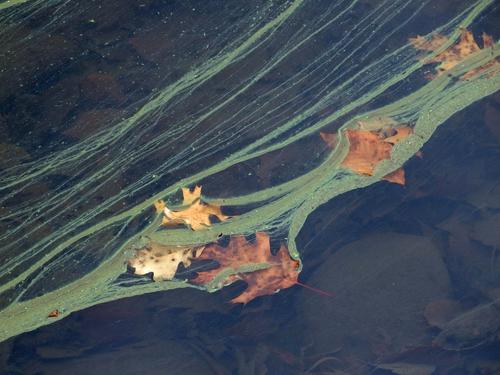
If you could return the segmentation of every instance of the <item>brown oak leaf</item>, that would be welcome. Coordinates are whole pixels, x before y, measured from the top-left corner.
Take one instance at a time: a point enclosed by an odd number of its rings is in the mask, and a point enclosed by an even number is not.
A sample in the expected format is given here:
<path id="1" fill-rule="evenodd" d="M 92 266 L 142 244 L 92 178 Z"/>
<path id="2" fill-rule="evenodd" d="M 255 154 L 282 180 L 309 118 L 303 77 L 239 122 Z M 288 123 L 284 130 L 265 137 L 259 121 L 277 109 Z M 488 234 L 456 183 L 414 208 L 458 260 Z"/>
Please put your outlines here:
<path id="1" fill-rule="evenodd" d="M 191 264 L 191 260 L 203 251 L 203 246 L 194 247 L 184 246 L 169 246 L 153 242 L 148 246 L 138 250 L 135 254 L 133 258 L 128 261 L 129 266 L 134 269 L 134 274 L 140 275 L 144 275 L 149 273 L 153 273 L 153 280 L 158 281 L 173 279 L 181 262 L 186 268 Z"/>
<path id="2" fill-rule="evenodd" d="M 472 33 L 466 29 L 462 29 L 459 41 L 431 59 L 425 61 L 426 64 L 435 63 L 440 63 L 436 69 L 438 76 L 451 69 L 471 55 L 481 50 Z M 434 51 L 444 45 L 449 39 L 441 34 L 435 34 L 429 39 L 419 36 L 408 40 L 416 49 L 430 51 Z M 499 63 L 498 59 L 495 59 L 482 66 L 476 68 L 462 75 L 459 79 L 468 79 L 477 74 L 490 68 L 494 65 Z M 491 48 L 494 44 L 494 39 L 489 35 L 483 32 L 482 36 L 483 44 L 483 48 Z M 428 75 L 431 80 L 436 75 Z"/>
<path id="3" fill-rule="evenodd" d="M 189 188 L 182 188 L 183 198 L 182 208 L 178 210 L 172 210 L 168 208 L 163 200 L 159 200 L 154 203 L 157 212 L 163 212 L 162 224 L 166 226 L 184 224 L 189 226 L 194 230 L 199 230 L 211 225 L 210 216 L 216 216 L 220 221 L 224 221 L 230 218 L 222 213 L 220 206 L 215 205 L 202 202 L 201 197 L 201 186 L 196 186 L 192 192 Z"/>
<path id="4" fill-rule="evenodd" d="M 298 283 L 298 273 L 299 262 L 290 258 L 287 248 L 282 244 L 276 256 L 271 254 L 269 236 L 262 232 L 257 232 L 255 243 L 249 242 L 242 236 L 232 236 L 226 248 L 214 244 L 208 245 L 197 259 L 204 260 L 215 260 L 220 264 L 217 269 L 201 272 L 192 282 L 199 285 L 209 284 L 224 270 L 230 268 L 235 270 L 243 266 L 248 266 L 254 264 L 269 264 L 268 268 L 228 276 L 223 282 L 224 285 L 241 278 L 249 285 L 240 295 L 230 301 L 234 303 L 247 303 L 259 296 L 272 294 L 282 289 L 288 288 Z"/>
<path id="5" fill-rule="evenodd" d="M 359 174 L 371 176 L 379 162 L 383 160 L 390 159 L 392 148 L 396 143 L 409 136 L 414 130 L 408 126 L 401 126 L 396 128 L 384 128 L 377 131 L 372 130 L 350 129 L 345 130 L 347 136 L 349 141 L 349 152 L 340 165 Z M 384 180 L 404 185 L 405 183 L 404 169 L 400 168 L 383 177 Z M 320 133 L 320 135 L 330 147 L 334 147 L 336 140 L 336 134 Z"/>

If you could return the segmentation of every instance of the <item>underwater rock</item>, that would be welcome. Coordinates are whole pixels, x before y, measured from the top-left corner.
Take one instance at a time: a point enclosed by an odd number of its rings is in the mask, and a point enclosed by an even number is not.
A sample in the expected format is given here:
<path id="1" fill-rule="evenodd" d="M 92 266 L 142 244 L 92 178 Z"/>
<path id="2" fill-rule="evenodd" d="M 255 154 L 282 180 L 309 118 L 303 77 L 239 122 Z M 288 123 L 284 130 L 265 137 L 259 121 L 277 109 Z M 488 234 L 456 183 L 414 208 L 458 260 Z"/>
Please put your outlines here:
<path id="1" fill-rule="evenodd" d="M 150 340 L 150 341 L 108 348 L 104 347 L 79 356 L 77 352 L 70 350 L 65 354 L 62 349 L 55 348 L 49 351 L 49 348 L 43 348 L 43 358 L 54 359 L 60 358 L 65 360 L 52 360 L 45 362 L 36 361 L 35 359 L 29 360 L 19 366 L 22 373 L 27 375 L 40 373 L 43 368 L 43 373 L 49 373 L 53 375 L 67 374 L 69 368 L 72 375 L 101 374 L 114 374 L 129 375 L 141 373 L 150 375 L 163 374 L 212 374 L 211 368 L 201 356 L 197 354 L 198 352 L 187 344 L 181 341 L 171 340 Z M 67 358 L 74 354 L 75 358 Z"/>
<path id="2" fill-rule="evenodd" d="M 383 233 L 370 235 L 348 244 L 329 256 L 306 282 L 316 287 L 334 292 L 335 298 L 325 298 L 305 290 L 300 292 L 298 300 L 299 319 L 303 320 L 307 334 L 306 342 L 313 342 L 318 351 L 325 351 L 329 348 L 342 345 L 346 348 L 356 340 L 368 340 L 372 346 L 385 346 L 385 351 L 396 353 L 410 346 L 425 344 L 424 332 L 428 328 L 421 315 L 429 301 L 446 298 L 450 291 L 450 281 L 438 247 L 429 238 L 395 233 Z M 381 334 L 385 337 L 381 343 Z"/>
<path id="3" fill-rule="evenodd" d="M 456 301 L 448 299 L 442 299 L 440 300 L 433 301 L 427 305 L 424 311 L 424 316 L 428 324 L 433 327 L 442 328 L 452 319 L 457 316 L 461 312 L 461 308 L 460 304 Z"/>
<path id="4" fill-rule="evenodd" d="M 474 223 L 473 229 L 470 237 L 488 246 L 491 246 L 496 248 L 500 248 L 500 214 L 492 215 L 487 214 L 484 218 Z"/>
<path id="5" fill-rule="evenodd" d="M 463 350 L 472 349 L 489 342 L 495 340 L 497 334 L 500 330 L 500 310 L 491 302 L 479 306 L 463 313 L 452 320 L 444 326 L 442 331 L 433 341 L 433 345 L 450 350 Z"/>
<path id="6" fill-rule="evenodd" d="M 430 375 L 434 373 L 436 367 L 431 365 L 418 364 L 399 362 L 395 363 L 391 363 L 378 365 L 377 368 L 378 368 L 390 371 L 395 374 L 402 375 Z"/>
<path id="7" fill-rule="evenodd" d="M 485 109 L 484 116 L 484 120 L 485 124 L 498 143 L 500 143 L 500 127 L 498 123 L 498 119 L 500 116 L 500 110 L 497 108 L 499 104 L 498 102 L 496 103 L 488 103 Z"/>

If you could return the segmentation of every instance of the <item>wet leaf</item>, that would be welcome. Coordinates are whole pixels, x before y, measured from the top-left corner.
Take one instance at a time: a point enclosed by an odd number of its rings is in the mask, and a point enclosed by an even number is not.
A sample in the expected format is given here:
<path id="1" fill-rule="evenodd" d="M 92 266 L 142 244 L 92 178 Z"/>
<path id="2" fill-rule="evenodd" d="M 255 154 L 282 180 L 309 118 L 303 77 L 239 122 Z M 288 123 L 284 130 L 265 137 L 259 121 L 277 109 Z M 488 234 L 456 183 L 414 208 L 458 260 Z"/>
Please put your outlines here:
<path id="1" fill-rule="evenodd" d="M 408 126 L 402 126 L 395 128 L 388 128 L 384 127 L 378 130 L 347 129 L 346 133 L 349 140 L 349 151 L 342 162 L 342 166 L 357 173 L 372 176 L 376 167 L 382 160 L 390 159 L 392 148 L 395 144 L 409 136 L 414 130 Z M 403 168 L 399 168 L 384 177 L 385 180 L 403 185 L 405 184 L 405 177 Z M 320 133 L 321 137 L 332 148 L 336 140 L 336 134 Z"/>
<path id="2" fill-rule="evenodd" d="M 436 69 L 438 76 L 451 69 L 463 61 L 471 55 L 481 50 L 473 35 L 469 30 L 463 29 L 458 42 L 443 51 L 431 59 L 425 61 L 425 64 L 435 63 L 439 63 Z M 435 34 L 429 39 L 419 36 L 409 39 L 410 42 L 416 49 L 430 51 L 434 51 L 443 46 L 449 39 L 439 34 Z M 473 69 L 460 77 L 460 79 L 468 79 L 477 74 L 490 68 L 494 65 L 500 62 L 495 59 L 482 66 L 474 69 Z M 483 32 L 482 36 L 483 42 L 483 48 L 491 48 L 494 44 L 493 38 L 489 35 Z M 431 74 L 429 78 L 435 78 Z"/>
<path id="3" fill-rule="evenodd" d="M 158 212 L 163 212 L 164 216 L 163 217 L 162 224 L 167 226 L 176 225 L 188 225 L 194 230 L 199 230 L 211 225 L 210 216 L 215 216 L 221 221 L 229 220 L 229 216 L 224 215 L 219 206 L 202 202 L 201 197 L 201 186 L 196 186 L 192 192 L 189 188 L 182 188 L 183 200 L 182 208 L 178 210 L 172 210 L 166 206 L 165 202 L 162 200 L 155 202 L 155 207 Z"/>
<path id="4" fill-rule="evenodd" d="M 190 205 L 196 201 L 196 200 L 201 199 L 201 186 L 197 185 L 196 185 L 192 192 L 189 188 L 182 188 L 183 200 L 183 206 Z"/>
<path id="5" fill-rule="evenodd" d="M 434 51 L 444 45 L 448 40 L 448 38 L 440 34 L 433 34 L 430 39 L 424 37 L 419 35 L 413 38 L 409 38 L 409 41 L 416 49 L 430 51 Z"/>
<path id="6" fill-rule="evenodd" d="M 248 285 L 247 289 L 237 297 L 231 300 L 232 303 L 247 303 L 259 296 L 272 294 L 282 289 L 289 288 L 297 283 L 299 262 L 290 258 L 287 249 L 283 244 L 276 255 L 271 254 L 269 236 L 262 232 L 257 232 L 255 243 L 249 242 L 242 236 L 231 237 L 229 244 L 225 248 L 215 244 L 208 245 L 203 252 L 197 259 L 204 260 L 214 260 L 218 262 L 220 267 L 216 269 L 202 272 L 192 281 L 196 284 L 207 284 L 211 282 L 223 271 L 229 269 L 237 270 L 239 267 L 267 263 L 268 268 L 230 275 L 223 280 L 223 284 L 228 284 L 238 279 L 245 281 Z"/>
<path id="7" fill-rule="evenodd" d="M 170 280 L 174 278 L 180 263 L 187 267 L 191 264 L 191 260 L 204 249 L 201 247 L 190 247 L 168 246 L 152 242 L 149 246 L 138 250 L 133 258 L 129 260 L 129 266 L 134 268 L 134 273 L 138 275 L 145 275 L 152 272 L 154 281 Z"/>

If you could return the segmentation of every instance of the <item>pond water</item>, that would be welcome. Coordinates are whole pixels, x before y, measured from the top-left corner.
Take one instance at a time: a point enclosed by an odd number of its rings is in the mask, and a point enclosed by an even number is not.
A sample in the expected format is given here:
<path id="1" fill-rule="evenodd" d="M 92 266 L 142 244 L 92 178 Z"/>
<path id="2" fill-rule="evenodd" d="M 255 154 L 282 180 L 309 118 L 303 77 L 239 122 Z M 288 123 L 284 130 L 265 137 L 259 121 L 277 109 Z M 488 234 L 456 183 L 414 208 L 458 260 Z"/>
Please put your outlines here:
<path id="1" fill-rule="evenodd" d="M 0 2 L 0 363 L 0 374 L 493 374 L 500 373 L 500 99 L 499 3 L 492 1 L 439 0 L 257 1 L 250 2 L 149 0 L 133 1 L 12 0 Z"/>

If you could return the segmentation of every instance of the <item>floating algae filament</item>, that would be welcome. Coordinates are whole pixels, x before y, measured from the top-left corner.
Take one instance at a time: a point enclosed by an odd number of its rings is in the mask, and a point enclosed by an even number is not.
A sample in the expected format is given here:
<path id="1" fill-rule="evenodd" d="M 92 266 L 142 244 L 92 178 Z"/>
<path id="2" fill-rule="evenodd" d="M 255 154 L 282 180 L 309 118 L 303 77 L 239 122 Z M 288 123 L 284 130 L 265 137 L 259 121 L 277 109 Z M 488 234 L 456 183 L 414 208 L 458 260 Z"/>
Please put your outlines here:
<path id="1" fill-rule="evenodd" d="M 154 93 L 128 106 L 124 119 L 102 124 L 100 130 L 74 144 L 41 154 L 32 160 L 0 171 L 0 198 L 4 225 L 0 239 L 0 341 L 56 320 L 46 315 L 57 308 L 62 316 L 95 304 L 144 293 L 193 286 L 181 281 L 145 283 L 120 278 L 133 251 L 152 241 L 168 245 L 201 244 L 216 240 L 218 234 L 285 233 L 292 258 L 301 257 L 295 240 L 307 217 L 316 208 L 341 193 L 371 185 L 398 168 L 421 148 L 438 126 L 455 113 L 499 88 L 498 64 L 464 81 L 456 77 L 498 57 L 500 50 L 496 47 L 481 51 L 432 81 L 414 78 L 422 74 L 421 53 L 408 44 L 408 27 L 426 15 L 419 13 L 430 3 L 398 0 L 374 1 L 369 10 L 359 1 L 340 1 L 319 9 L 316 1 L 298 1 L 266 4 L 226 26 L 227 31 L 210 41 L 208 52 L 196 56 L 180 78 L 161 81 Z M 243 192 L 231 187 L 233 180 L 217 178 L 232 168 L 254 162 L 272 151 L 288 149 L 314 137 L 320 146 L 319 130 L 337 124 L 339 141 L 335 149 L 315 164 L 308 150 L 301 155 L 303 169 L 284 181 Z M 210 195 L 219 194 L 214 203 L 248 209 L 232 219 L 195 232 L 188 229 L 158 230 L 160 218 L 153 215 L 151 208 L 155 200 L 168 198 L 182 187 L 211 180 L 217 182 Z M 345 170 L 339 165 L 348 151 L 348 141 L 341 130 L 371 116 L 388 117 L 414 126 L 414 133 L 393 148 L 391 160 L 380 163 L 373 176 L 360 176 Z M 449 37 L 449 46 L 458 36 L 461 28 L 468 27 L 481 14 L 485 13 L 493 1 L 483 0 L 457 8 L 442 25 L 435 25 L 436 30 Z M 0 21 L 12 25 L 50 3 L 28 2 L 21 5 L 5 7 L 0 13 Z M 64 2 L 66 15 L 78 3 Z M 46 30 L 57 32 L 57 24 L 44 25 Z M 65 176 L 62 182 L 50 183 L 56 176 Z M 31 193 L 43 188 L 43 194 Z"/>

